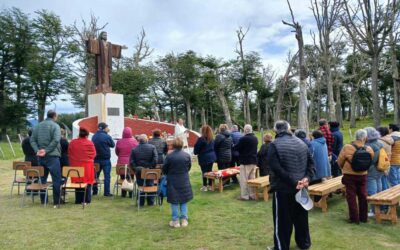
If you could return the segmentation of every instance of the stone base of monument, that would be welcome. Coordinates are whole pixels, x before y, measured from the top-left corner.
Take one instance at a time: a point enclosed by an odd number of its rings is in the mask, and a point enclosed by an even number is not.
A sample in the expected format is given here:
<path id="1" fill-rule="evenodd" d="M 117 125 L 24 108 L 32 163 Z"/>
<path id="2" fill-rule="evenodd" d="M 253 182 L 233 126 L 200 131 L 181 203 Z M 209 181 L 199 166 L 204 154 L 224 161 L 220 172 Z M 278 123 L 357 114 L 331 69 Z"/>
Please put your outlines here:
<path id="1" fill-rule="evenodd" d="M 99 123 L 104 122 L 108 124 L 110 130 L 109 135 L 115 139 L 121 138 L 124 127 L 124 99 L 122 94 L 108 93 L 96 93 L 88 96 L 88 116 L 91 117 L 97 116 Z"/>

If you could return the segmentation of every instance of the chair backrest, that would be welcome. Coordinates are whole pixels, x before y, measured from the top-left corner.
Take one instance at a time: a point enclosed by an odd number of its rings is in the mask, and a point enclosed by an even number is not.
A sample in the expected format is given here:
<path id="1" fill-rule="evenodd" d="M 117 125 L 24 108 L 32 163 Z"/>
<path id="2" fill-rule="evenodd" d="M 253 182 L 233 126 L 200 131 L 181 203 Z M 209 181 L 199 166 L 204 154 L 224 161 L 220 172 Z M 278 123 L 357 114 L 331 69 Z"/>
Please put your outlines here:
<path id="1" fill-rule="evenodd" d="M 25 170 L 23 169 L 31 167 L 31 162 L 27 161 L 13 161 L 13 170 Z"/>
<path id="2" fill-rule="evenodd" d="M 38 178 L 44 176 L 44 167 L 40 166 L 31 166 L 29 167 L 25 167 L 27 168 L 23 169 L 24 176 L 31 179 L 34 178 Z"/>
<path id="3" fill-rule="evenodd" d="M 65 177 L 69 178 L 72 177 L 84 177 L 84 167 L 68 166 L 64 166 L 62 170 L 62 176 Z"/>
<path id="4" fill-rule="evenodd" d="M 147 180 L 156 180 L 160 179 L 161 173 L 161 169 L 151 169 L 143 168 L 141 171 L 141 178 Z"/>
<path id="5" fill-rule="evenodd" d="M 116 167 L 116 174 L 119 175 L 124 175 L 125 173 L 125 165 L 119 164 L 117 164 Z M 127 175 L 130 174 L 130 167 L 127 166 Z"/>
<path id="6" fill-rule="evenodd" d="M 100 164 L 98 163 L 94 163 L 95 171 L 96 173 L 100 172 Z"/>

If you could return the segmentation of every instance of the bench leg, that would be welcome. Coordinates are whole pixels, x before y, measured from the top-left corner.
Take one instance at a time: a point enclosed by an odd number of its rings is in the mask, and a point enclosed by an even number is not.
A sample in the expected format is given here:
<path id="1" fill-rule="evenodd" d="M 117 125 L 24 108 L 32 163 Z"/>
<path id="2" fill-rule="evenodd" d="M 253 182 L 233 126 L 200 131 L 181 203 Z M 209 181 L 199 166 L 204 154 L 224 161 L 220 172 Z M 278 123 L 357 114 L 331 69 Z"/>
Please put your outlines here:
<path id="1" fill-rule="evenodd" d="M 397 212 L 396 207 L 398 205 L 394 205 L 390 206 L 390 212 L 391 220 L 392 224 L 397 224 L 397 220 L 398 220 L 397 216 Z"/>
<path id="2" fill-rule="evenodd" d="M 211 190 L 214 191 L 215 191 L 215 179 L 211 179 Z"/>
<path id="3" fill-rule="evenodd" d="M 269 190 L 268 186 L 267 186 L 263 188 L 263 195 L 264 201 L 268 201 L 269 197 L 269 192 L 268 194 Z"/>
<path id="4" fill-rule="evenodd" d="M 379 224 L 380 224 L 382 219 L 381 216 L 381 212 L 380 207 L 379 205 L 375 205 L 375 215 L 376 223 Z"/>
<path id="5" fill-rule="evenodd" d="M 223 178 L 221 178 L 223 177 L 219 178 L 219 192 L 223 192 Z"/>
<path id="6" fill-rule="evenodd" d="M 321 206 L 323 212 L 327 212 L 328 208 L 327 201 L 327 197 L 329 196 L 325 195 L 323 196 L 322 196 L 320 201 L 318 202 L 322 205 Z"/>

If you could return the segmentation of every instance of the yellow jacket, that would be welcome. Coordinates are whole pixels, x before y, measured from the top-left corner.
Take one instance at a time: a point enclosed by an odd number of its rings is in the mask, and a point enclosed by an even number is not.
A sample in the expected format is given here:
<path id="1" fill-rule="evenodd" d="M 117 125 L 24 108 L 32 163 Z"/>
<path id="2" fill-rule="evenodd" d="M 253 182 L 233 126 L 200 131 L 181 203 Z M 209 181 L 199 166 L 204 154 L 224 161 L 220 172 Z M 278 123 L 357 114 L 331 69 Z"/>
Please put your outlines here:
<path id="1" fill-rule="evenodd" d="M 369 172 L 366 171 L 358 172 L 353 171 L 351 164 L 352 159 L 356 149 L 353 145 L 349 144 L 346 144 L 341 151 L 337 160 L 337 162 L 341 169 L 343 174 L 354 175 L 365 175 Z M 357 140 L 351 143 L 355 144 L 358 147 L 363 147 L 364 143 L 360 141 Z M 371 155 L 371 157 L 374 157 L 374 152 L 371 147 L 367 146 L 366 149 Z"/>
<path id="2" fill-rule="evenodd" d="M 392 165 L 400 165 L 400 132 L 396 131 L 390 134 L 394 140 L 394 143 L 392 147 L 391 164 Z"/>

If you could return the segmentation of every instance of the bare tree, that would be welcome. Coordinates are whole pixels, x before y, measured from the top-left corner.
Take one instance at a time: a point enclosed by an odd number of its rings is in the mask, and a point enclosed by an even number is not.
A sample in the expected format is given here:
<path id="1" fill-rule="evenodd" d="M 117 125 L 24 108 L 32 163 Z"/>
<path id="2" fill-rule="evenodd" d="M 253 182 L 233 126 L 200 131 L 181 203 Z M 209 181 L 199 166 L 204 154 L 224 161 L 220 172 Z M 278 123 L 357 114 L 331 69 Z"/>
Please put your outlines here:
<path id="1" fill-rule="evenodd" d="M 298 122 L 298 128 L 304 129 L 308 134 L 309 128 L 308 120 L 307 97 L 307 72 L 305 67 L 304 56 L 304 42 L 302 32 L 302 28 L 298 21 L 296 23 L 294 16 L 289 0 L 287 0 L 288 5 L 292 18 L 292 22 L 290 23 L 282 20 L 283 24 L 290 26 L 294 29 L 295 35 L 298 45 L 299 72 L 299 79 L 300 77 L 299 85 L 300 99 L 299 97 Z"/>
<path id="2" fill-rule="evenodd" d="M 81 21 L 81 27 L 75 22 L 73 26 L 76 36 L 74 39 L 75 44 L 79 45 L 79 56 L 77 57 L 78 67 L 80 74 L 77 75 L 84 78 L 83 86 L 84 84 L 84 91 L 83 96 L 81 89 L 77 89 L 77 95 L 82 96 L 83 100 L 85 111 L 85 115 L 88 116 L 88 95 L 95 92 L 95 58 L 93 54 L 86 53 L 86 40 L 89 38 L 93 38 L 98 36 L 100 31 L 101 31 L 109 24 L 99 25 L 99 18 L 91 14 L 90 21 L 88 22 L 82 18 Z"/>
<path id="3" fill-rule="evenodd" d="M 236 49 L 236 52 L 239 56 L 242 66 L 242 76 L 244 81 L 243 94 L 243 104 L 244 116 L 245 122 L 249 124 L 251 123 L 250 106 L 249 91 L 250 93 L 250 84 L 248 80 L 247 73 L 246 64 L 243 46 L 243 42 L 250 28 L 250 26 L 248 26 L 245 31 L 241 26 L 237 31 L 236 30 L 238 41 L 238 45 Z"/>
<path id="4" fill-rule="evenodd" d="M 275 111 L 275 115 L 274 120 L 276 121 L 282 119 L 282 114 L 284 98 L 285 93 L 288 86 L 289 81 L 293 76 L 294 75 L 290 75 L 293 67 L 297 58 L 298 53 L 297 53 L 293 56 L 292 56 L 289 51 L 288 58 L 288 66 L 281 82 L 279 85 L 277 83 L 278 90 L 277 88 L 278 94 Z"/>
<path id="5" fill-rule="evenodd" d="M 396 24 L 396 26 L 392 28 L 394 29 L 389 34 L 389 43 L 391 55 L 392 79 L 393 77 L 393 88 L 394 94 L 393 92 L 394 100 L 394 123 L 399 124 L 400 124 L 400 79 L 399 72 L 397 64 L 398 59 L 400 58 L 397 58 L 396 47 L 400 40 L 400 29 L 399 31 L 400 26 L 399 22 L 396 23 L 396 19 L 397 21 L 399 17 L 399 12 L 392 14 L 392 22 Z M 399 2 L 397 8 L 400 8 L 400 4 Z M 393 7 L 396 8 L 396 6 Z"/>
<path id="6" fill-rule="evenodd" d="M 338 18 L 340 11 L 341 0 L 323 0 L 319 1 L 315 0 L 311 0 L 311 9 L 317 24 L 319 41 L 319 47 L 317 46 L 318 51 L 321 55 L 321 59 L 324 73 L 325 82 L 327 87 L 328 97 L 328 116 L 330 120 L 336 120 L 335 109 L 334 94 L 333 83 L 331 74 L 332 62 L 331 57 L 332 57 L 330 49 L 332 45 L 331 38 L 330 37 L 335 28 Z"/>
<path id="7" fill-rule="evenodd" d="M 385 5 L 378 0 L 357 0 L 354 6 L 350 5 L 348 1 L 343 1 L 342 5 L 344 12 L 340 19 L 348 34 L 351 38 L 353 42 L 360 52 L 366 55 L 371 59 L 370 62 L 372 72 L 371 81 L 373 108 L 374 127 L 380 126 L 380 101 L 378 87 L 379 57 L 385 44 L 385 41 L 390 32 L 392 31 L 394 20 L 393 16 L 398 12 L 398 6 L 396 0 L 391 1 L 387 0 Z"/>
<path id="8" fill-rule="evenodd" d="M 134 67 L 138 67 L 140 62 L 141 62 L 148 57 L 154 52 L 154 49 L 151 49 L 148 43 L 145 39 L 146 37 L 146 33 L 144 29 L 143 27 L 140 33 L 137 38 L 137 42 L 135 46 L 135 51 L 133 55 L 133 59 Z"/>

